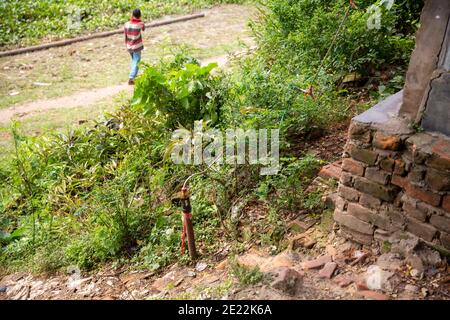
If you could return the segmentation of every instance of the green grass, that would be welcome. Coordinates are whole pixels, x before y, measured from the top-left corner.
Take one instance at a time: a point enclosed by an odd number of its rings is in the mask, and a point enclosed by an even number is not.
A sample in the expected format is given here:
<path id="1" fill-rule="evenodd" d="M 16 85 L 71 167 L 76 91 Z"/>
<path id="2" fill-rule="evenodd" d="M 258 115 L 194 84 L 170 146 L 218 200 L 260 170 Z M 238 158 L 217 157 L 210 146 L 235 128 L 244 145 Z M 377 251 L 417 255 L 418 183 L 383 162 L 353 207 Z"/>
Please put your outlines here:
<path id="1" fill-rule="evenodd" d="M 218 4 L 229 3 L 243 3 L 243 0 L 158 0 L 154 1 L 142 0 L 99 0 L 95 1 L 83 0 L 13 0 L 9 1 L 0 1 L 0 46 L 25 45 L 35 44 L 41 41 L 54 40 L 60 38 L 70 37 L 89 32 L 118 27 L 126 21 L 134 8 L 141 8 L 143 14 L 142 18 L 146 21 L 168 14 L 174 14 L 189 13 L 197 9 L 208 7 Z M 70 27 L 69 20 L 79 19 L 79 27 Z"/>

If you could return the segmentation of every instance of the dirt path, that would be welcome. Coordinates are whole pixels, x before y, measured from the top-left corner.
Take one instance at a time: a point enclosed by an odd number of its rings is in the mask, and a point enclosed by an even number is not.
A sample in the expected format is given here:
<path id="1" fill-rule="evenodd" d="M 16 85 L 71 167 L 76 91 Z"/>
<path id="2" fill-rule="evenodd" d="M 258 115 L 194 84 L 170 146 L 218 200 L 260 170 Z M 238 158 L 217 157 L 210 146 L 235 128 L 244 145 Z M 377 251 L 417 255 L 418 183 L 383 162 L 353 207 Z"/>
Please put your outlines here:
<path id="1" fill-rule="evenodd" d="M 124 47 L 123 35 L 119 35 L 77 43 L 67 46 L 10 57 L 0 58 L 0 109 L 21 105 L 35 101 L 52 99 L 94 89 L 99 89 L 118 85 L 127 81 L 130 58 Z M 246 22 L 254 16 L 255 10 L 253 6 L 231 5 L 224 5 L 204 10 L 205 18 L 149 29 L 143 35 L 145 46 L 142 57 L 145 62 L 155 62 L 181 48 L 202 60 L 225 55 L 230 52 L 238 51 L 254 44 Z"/>
<path id="2" fill-rule="evenodd" d="M 0 123 L 9 123 L 13 117 L 17 116 L 18 118 L 22 118 L 38 112 L 44 112 L 51 109 L 72 108 L 80 106 L 88 106 L 115 95 L 124 90 L 131 92 L 133 87 L 130 86 L 126 83 L 118 85 L 86 91 L 81 92 L 67 96 L 53 99 L 40 100 L 0 110 Z"/>
<path id="3" fill-rule="evenodd" d="M 14 117 L 23 118 L 39 112 L 44 112 L 53 109 L 57 109 L 74 108 L 82 106 L 89 106 L 103 100 L 114 96 L 123 91 L 126 91 L 131 94 L 134 88 L 126 83 L 122 84 L 96 89 L 79 92 L 71 95 L 52 99 L 45 99 L 31 102 L 16 106 L 11 107 L 4 109 L 0 109 L 0 124 L 10 122 Z M 228 61 L 228 56 L 224 55 L 224 56 L 209 58 L 202 61 L 202 65 L 214 62 L 218 64 L 219 67 L 224 67 Z"/>

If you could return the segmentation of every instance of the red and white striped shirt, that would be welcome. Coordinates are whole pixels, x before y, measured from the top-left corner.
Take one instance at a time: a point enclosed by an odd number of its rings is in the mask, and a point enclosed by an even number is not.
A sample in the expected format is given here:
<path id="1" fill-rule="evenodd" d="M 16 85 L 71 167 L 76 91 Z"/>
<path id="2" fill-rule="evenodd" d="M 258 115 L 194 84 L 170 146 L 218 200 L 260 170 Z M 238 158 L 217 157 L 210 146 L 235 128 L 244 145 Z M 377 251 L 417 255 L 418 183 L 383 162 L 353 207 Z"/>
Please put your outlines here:
<path id="1" fill-rule="evenodd" d="M 133 17 L 130 21 L 125 24 L 124 29 L 125 39 L 127 48 L 129 52 L 141 51 L 144 47 L 142 39 L 141 31 L 145 31 L 145 26 L 143 22 L 139 19 Z"/>

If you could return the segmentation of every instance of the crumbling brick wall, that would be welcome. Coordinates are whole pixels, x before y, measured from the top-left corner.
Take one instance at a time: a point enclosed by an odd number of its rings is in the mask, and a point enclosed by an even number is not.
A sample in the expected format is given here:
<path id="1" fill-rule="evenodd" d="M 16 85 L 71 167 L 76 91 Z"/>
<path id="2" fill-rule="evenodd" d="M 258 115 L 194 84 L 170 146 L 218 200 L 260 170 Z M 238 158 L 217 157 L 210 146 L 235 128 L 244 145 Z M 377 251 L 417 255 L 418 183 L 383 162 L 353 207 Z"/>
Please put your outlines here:
<path id="1" fill-rule="evenodd" d="M 450 139 L 444 136 L 421 133 L 385 130 L 381 127 L 353 120 L 349 129 L 348 138 L 343 157 L 342 172 L 338 188 L 338 197 L 335 204 L 334 220 L 340 225 L 340 234 L 362 244 L 371 245 L 375 239 L 382 241 L 395 231 L 402 230 L 412 233 L 427 242 L 450 249 Z"/>

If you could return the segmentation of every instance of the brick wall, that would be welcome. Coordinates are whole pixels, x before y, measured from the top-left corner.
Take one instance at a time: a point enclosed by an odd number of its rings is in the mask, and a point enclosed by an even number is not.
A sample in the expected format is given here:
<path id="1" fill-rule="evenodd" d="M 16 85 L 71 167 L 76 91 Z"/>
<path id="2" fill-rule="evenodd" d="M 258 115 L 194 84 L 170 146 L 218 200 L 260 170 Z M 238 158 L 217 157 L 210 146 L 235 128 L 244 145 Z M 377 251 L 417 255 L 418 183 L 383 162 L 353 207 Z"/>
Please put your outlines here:
<path id="1" fill-rule="evenodd" d="M 450 139 L 444 136 L 432 135 L 427 133 L 399 134 L 388 133 L 369 124 L 358 122 L 354 120 L 350 126 L 342 163 L 342 172 L 338 189 L 338 198 L 335 204 L 334 220 L 340 225 L 341 235 L 363 244 L 370 245 L 378 235 L 386 235 L 399 230 L 409 232 L 428 242 L 450 249 Z"/>

